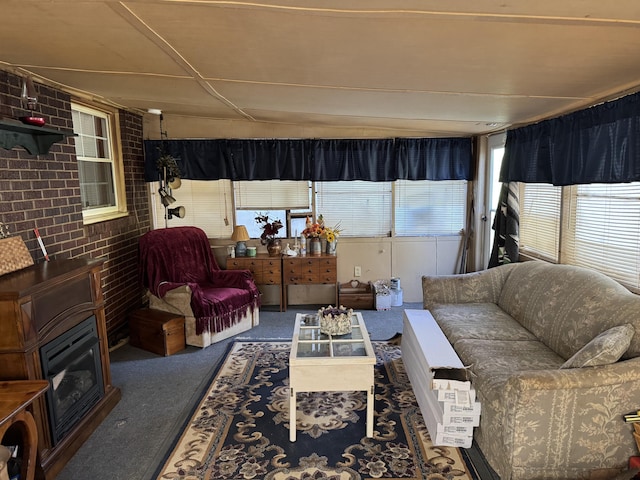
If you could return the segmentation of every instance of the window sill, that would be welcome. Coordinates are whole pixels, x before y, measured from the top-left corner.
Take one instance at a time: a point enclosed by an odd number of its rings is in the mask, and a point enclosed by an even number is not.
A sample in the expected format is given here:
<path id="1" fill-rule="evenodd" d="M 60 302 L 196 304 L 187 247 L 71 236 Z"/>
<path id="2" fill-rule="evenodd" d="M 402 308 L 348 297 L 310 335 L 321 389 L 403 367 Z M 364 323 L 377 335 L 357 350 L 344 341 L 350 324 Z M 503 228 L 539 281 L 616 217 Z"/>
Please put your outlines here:
<path id="1" fill-rule="evenodd" d="M 83 225 L 90 225 L 94 224 L 113 220 L 129 216 L 129 211 L 125 212 L 119 212 L 99 215 L 87 216 L 83 216 Z"/>

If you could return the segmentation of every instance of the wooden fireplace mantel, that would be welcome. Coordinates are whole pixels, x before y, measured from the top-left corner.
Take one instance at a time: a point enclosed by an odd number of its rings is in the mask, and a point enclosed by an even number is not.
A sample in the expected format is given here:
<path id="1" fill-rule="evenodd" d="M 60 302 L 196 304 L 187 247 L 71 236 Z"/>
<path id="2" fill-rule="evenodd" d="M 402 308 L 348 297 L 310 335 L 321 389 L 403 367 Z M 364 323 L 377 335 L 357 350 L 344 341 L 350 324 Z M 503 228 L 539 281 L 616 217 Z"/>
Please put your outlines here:
<path id="1" fill-rule="evenodd" d="M 63 259 L 38 264 L 0 277 L 0 376 L 0 380 L 40 380 L 44 378 L 40 356 L 40 348 L 49 342 L 93 315 L 96 319 L 98 333 L 104 391 L 104 395 L 65 436 L 57 444 L 53 441 L 49 424 L 47 400 L 43 395 L 35 399 L 32 405 L 33 415 L 37 428 L 39 461 L 36 471 L 36 479 L 52 480 L 121 398 L 120 390 L 111 385 L 111 378 L 103 296 L 100 275 L 103 261 L 90 259 Z"/>

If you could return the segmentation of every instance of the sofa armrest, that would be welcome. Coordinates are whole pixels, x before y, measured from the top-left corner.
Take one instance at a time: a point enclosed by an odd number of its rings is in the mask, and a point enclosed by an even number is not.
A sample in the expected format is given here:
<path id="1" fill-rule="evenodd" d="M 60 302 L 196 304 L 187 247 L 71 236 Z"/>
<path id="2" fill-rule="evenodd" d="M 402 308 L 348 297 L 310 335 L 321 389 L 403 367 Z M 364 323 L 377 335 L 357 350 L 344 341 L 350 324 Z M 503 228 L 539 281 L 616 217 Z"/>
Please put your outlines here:
<path id="1" fill-rule="evenodd" d="M 457 275 L 427 276 L 422 276 L 423 300 L 423 308 L 429 309 L 432 304 L 462 303 L 498 303 L 503 284 L 511 271 L 519 264 L 508 264 L 478 272 Z"/>
<path id="2" fill-rule="evenodd" d="M 622 416 L 640 408 L 640 357 L 600 367 L 517 372 L 509 377 L 504 390 L 503 431 L 503 440 L 508 459 L 514 469 L 527 469 L 535 475 L 535 469 L 560 457 L 566 465 L 583 465 L 586 469 L 621 468 L 636 450 L 631 432 L 633 427 L 623 421 Z"/>

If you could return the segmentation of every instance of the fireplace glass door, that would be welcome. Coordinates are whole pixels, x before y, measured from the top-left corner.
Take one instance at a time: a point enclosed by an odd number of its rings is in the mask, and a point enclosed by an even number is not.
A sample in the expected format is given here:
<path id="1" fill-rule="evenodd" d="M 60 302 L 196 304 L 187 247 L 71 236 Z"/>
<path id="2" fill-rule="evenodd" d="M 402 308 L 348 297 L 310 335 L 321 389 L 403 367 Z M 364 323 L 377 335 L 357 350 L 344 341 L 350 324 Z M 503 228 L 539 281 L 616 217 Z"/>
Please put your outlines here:
<path id="1" fill-rule="evenodd" d="M 51 386 L 47 392 L 47 401 L 53 443 L 57 444 L 84 416 L 104 396 L 104 388 L 102 376 L 98 335 L 95 315 L 91 316 L 41 348 L 41 360 L 45 379 L 49 380 Z"/>

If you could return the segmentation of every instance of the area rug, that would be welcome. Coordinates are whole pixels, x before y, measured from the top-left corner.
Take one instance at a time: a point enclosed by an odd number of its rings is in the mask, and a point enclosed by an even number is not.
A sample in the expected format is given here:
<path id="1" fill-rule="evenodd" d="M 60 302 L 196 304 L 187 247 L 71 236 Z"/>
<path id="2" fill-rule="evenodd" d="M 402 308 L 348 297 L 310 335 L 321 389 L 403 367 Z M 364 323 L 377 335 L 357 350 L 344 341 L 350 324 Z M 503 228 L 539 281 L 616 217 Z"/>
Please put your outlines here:
<path id="1" fill-rule="evenodd" d="M 402 362 L 400 347 L 390 342 L 372 342 L 376 353 L 374 438 L 366 438 L 366 392 L 339 392 L 299 393 L 297 407 L 297 442 L 289 442 L 289 408 L 288 363 L 291 342 L 235 342 L 221 364 L 197 408 L 154 478 L 177 480 L 265 479 L 270 480 L 349 480 L 383 478 L 389 479 L 478 480 L 478 475 L 473 466 L 466 463 L 462 451 L 453 447 L 432 446 Z"/>

